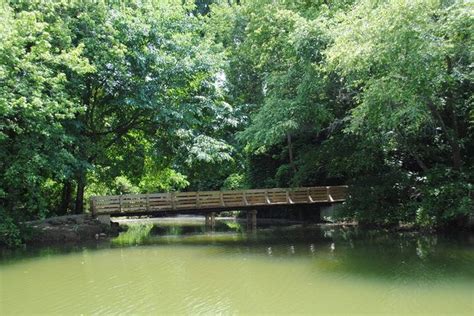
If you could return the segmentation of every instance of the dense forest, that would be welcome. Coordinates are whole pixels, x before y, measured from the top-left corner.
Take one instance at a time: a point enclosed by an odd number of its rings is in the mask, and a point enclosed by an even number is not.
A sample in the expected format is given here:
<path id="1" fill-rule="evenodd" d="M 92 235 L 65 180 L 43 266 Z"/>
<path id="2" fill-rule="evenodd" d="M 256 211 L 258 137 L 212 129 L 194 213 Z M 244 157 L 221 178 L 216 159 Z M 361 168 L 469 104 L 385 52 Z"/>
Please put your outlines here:
<path id="1" fill-rule="evenodd" d="M 463 0 L 313 0 L 79 1 L 1 0 L 0 13 L 0 243 L 21 244 L 24 234 L 21 221 L 88 211 L 88 199 L 91 195 L 192 190 L 280 187 L 345 184 L 350 185 L 350 196 L 340 216 L 371 224 L 414 223 L 421 227 L 438 227 L 462 220 L 473 210 L 474 157 L 473 38 L 473 4 Z"/>

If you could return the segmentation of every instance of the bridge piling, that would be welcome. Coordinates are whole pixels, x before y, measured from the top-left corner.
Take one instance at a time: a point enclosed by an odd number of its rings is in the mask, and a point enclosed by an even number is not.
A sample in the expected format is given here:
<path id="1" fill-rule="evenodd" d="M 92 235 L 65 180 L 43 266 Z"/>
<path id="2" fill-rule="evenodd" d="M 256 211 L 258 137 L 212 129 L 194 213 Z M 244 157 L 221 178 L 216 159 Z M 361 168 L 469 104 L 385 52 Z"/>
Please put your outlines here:
<path id="1" fill-rule="evenodd" d="M 214 212 L 210 212 L 212 213 L 206 213 L 205 216 L 205 224 L 206 228 L 209 228 L 214 229 L 216 221 L 215 219 L 216 213 Z"/>
<path id="2" fill-rule="evenodd" d="M 247 230 L 255 231 L 257 226 L 257 210 L 251 210 L 247 211 Z"/>
<path id="3" fill-rule="evenodd" d="M 215 218 L 216 214 L 215 212 L 211 212 L 210 214 L 211 220 L 210 219 L 211 223 L 211 227 L 214 228 L 215 226 L 216 221 Z"/>
<path id="4" fill-rule="evenodd" d="M 210 214 L 207 213 L 203 216 L 205 216 L 205 224 L 206 228 L 210 226 Z"/>

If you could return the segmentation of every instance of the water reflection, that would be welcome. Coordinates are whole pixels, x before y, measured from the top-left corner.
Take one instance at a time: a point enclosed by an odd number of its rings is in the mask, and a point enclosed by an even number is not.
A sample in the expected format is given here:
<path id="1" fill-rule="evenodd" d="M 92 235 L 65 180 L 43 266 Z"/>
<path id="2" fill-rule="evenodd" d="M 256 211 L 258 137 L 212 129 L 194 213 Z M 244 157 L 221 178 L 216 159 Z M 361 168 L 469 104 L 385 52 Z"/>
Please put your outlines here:
<path id="1" fill-rule="evenodd" d="M 216 222 L 214 230 L 206 228 L 203 220 L 178 219 L 146 223 L 127 223 L 129 228 L 116 239 L 88 244 L 35 248 L 3 252 L 0 261 L 0 314 L 133 314 L 213 314 L 217 313 L 274 314 L 470 314 L 474 308 L 472 298 L 474 279 L 473 266 L 472 235 L 460 234 L 446 236 L 391 232 L 382 230 L 362 230 L 355 227 L 345 227 L 302 225 L 261 225 L 256 232 L 246 232 L 246 224 L 230 220 Z"/>
<path id="2" fill-rule="evenodd" d="M 257 232 L 246 231 L 246 224 L 232 219 L 218 220 L 212 229 L 205 226 L 201 218 L 185 218 L 172 220 L 158 220 L 142 223 L 133 221 L 122 223 L 128 229 L 113 240 L 77 245 L 66 245 L 46 247 L 30 247 L 18 250 L 3 250 L 0 255 L 0 266 L 38 257 L 50 257 L 87 250 L 94 251 L 112 248 L 124 248 L 132 246 L 155 246 L 159 247 L 188 246 L 218 247 L 219 251 L 211 252 L 213 256 L 232 257 L 245 255 L 260 256 L 277 260 L 296 258 L 310 261 L 316 270 L 334 274 L 349 275 L 364 278 L 381 278 L 389 280 L 419 281 L 441 280 L 447 278 L 462 278 L 466 280 L 474 280 L 474 258 L 472 234 L 462 233 L 451 235 L 441 235 L 404 232 L 393 232 L 385 230 L 366 230 L 355 227 L 348 227 L 316 225 L 278 225 L 274 224 L 259 225 Z"/>

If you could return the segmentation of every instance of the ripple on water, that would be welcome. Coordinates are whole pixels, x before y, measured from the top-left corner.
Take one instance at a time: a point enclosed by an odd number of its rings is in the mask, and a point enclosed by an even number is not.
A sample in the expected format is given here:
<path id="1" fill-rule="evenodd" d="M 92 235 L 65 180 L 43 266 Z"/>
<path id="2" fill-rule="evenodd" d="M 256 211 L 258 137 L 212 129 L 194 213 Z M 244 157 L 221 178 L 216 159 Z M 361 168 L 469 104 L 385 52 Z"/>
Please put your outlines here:
<path id="1" fill-rule="evenodd" d="M 377 235 L 376 239 L 345 232 L 339 235 L 337 229 L 326 235 L 322 232 L 309 232 L 295 228 L 296 232 L 289 230 L 264 231 L 250 238 L 238 233 L 218 234 L 214 240 L 210 234 L 174 238 L 172 243 L 165 242 L 155 235 L 156 242 L 143 246 L 76 250 L 62 254 L 56 253 L 13 261 L 0 265 L 0 314 L 107 314 L 120 313 L 125 314 L 176 313 L 187 314 L 210 313 L 392 313 L 469 314 L 473 309 L 474 278 L 473 267 L 474 259 L 471 245 L 438 238 L 434 241 L 418 240 L 414 237 Z"/>

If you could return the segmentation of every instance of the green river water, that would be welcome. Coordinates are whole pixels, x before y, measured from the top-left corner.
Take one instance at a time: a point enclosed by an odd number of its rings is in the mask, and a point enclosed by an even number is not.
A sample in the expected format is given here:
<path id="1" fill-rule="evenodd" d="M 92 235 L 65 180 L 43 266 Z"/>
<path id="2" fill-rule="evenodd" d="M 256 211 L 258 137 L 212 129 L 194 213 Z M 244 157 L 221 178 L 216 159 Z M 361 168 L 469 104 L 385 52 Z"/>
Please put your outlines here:
<path id="1" fill-rule="evenodd" d="M 203 219 L 160 220 L 156 226 L 134 226 L 117 239 L 78 246 L 66 245 L 1 252 L 0 261 L 0 315 L 58 314 L 62 315 L 99 314 L 239 314 L 373 314 L 474 315 L 474 236 L 466 234 L 444 236 L 409 233 L 394 233 L 378 230 L 369 231 L 351 227 L 345 228 L 296 225 L 262 226 L 255 232 L 246 232 L 243 226 L 232 220 L 218 222 L 214 231 L 205 230 Z"/>

